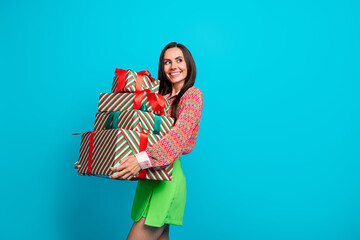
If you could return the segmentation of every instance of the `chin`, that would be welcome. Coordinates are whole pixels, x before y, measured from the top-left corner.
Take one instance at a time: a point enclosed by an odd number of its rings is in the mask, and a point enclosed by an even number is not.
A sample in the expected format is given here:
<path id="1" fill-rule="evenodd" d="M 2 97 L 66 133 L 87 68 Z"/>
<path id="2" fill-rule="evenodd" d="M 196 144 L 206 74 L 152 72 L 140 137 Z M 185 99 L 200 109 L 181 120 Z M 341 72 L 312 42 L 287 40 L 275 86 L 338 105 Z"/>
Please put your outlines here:
<path id="1" fill-rule="evenodd" d="M 185 82 L 185 79 L 181 79 L 183 80 L 171 80 L 169 81 L 173 84 L 176 84 L 181 82 Z"/>
<path id="2" fill-rule="evenodd" d="M 186 80 L 185 79 L 185 78 L 174 79 L 167 77 L 169 81 L 173 84 L 178 83 Z"/>

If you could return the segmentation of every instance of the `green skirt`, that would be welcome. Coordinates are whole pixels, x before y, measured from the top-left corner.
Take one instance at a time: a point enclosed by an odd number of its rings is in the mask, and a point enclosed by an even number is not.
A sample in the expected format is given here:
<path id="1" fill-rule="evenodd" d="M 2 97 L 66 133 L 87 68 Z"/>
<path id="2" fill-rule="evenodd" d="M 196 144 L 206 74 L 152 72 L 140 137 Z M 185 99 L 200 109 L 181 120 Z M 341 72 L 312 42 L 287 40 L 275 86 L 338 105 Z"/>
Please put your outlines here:
<path id="1" fill-rule="evenodd" d="M 158 181 L 150 180 L 138 181 L 131 213 L 131 218 L 137 223 L 141 217 L 146 217 L 145 224 L 149 226 L 160 227 L 166 224 L 178 225 L 181 226 L 183 221 L 186 199 L 186 181 L 181 166 L 180 157 L 173 164 L 173 173 L 171 181 Z"/>

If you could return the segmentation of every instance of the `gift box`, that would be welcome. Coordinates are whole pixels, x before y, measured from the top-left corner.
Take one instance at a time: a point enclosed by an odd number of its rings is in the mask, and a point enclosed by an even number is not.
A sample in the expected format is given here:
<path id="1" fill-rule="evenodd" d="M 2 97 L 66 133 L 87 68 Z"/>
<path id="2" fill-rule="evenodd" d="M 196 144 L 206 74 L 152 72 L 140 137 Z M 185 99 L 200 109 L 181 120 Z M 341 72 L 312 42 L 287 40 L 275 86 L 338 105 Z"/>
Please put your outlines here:
<path id="1" fill-rule="evenodd" d="M 126 111 L 104 112 L 96 113 L 95 118 L 94 131 L 109 129 L 114 129 L 119 128 L 137 131 L 145 133 L 149 133 L 158 134 L 162 136 L 169 132 L 171 128 L 174 123 L 174 119 L 168 116 L 162 115 L 162 116 L 151 113 L 138 110 L 132 110 Z"/>
<path id="2" fill-rule="evenodd" d="M 151 77 L 151 74 L 147 71 L 146 70 L 138 72 L 135 72 L 131 70 L 125 70 L 116 68 L 115 72 L 115 76 L 113 80 L 113 83 L 111 92 L 115 93 L 124 92 L 133 92 L 131 93 L 142 91 L 148 89 L 152 92 L 157 93 L 158 93 L 160 84 L 160 81 Z"/>
<path id="3" fill-rule="evenodd" d="M 162 95 L 150 92 L 150 90 L 145 90 L 140 92 L 134 93 L 100 93 L 98 108 L 98 112 L 122 111 L 129 110 L 138 110 L 138 109 L 160 115 L 168 115 L 170 106 L 169 103 Z"/>
<path id="4" fill-rule="evenodd" d="M 121 129 L 109 129 L 111 130 L 106 130 L 87 132 L 82 134 L 79 158 L 79 163 L 82 167 L 77 170 L 80 175 L 91 175 L 108 178 L 109 175 L 113 173 L 109 168 L 114 166 L 122 159 L 127 156 L 135 154 L 146 149 L 146 147 L 152 145 L 161 139 L 161 135 L 141 133 L 136 131 Z M 152 168 L 141 170 L 134 176 L 132 180 L 159 180 L 170 181 L 172 176 L 173 166 L 169 165 L 161 169 Z"/>

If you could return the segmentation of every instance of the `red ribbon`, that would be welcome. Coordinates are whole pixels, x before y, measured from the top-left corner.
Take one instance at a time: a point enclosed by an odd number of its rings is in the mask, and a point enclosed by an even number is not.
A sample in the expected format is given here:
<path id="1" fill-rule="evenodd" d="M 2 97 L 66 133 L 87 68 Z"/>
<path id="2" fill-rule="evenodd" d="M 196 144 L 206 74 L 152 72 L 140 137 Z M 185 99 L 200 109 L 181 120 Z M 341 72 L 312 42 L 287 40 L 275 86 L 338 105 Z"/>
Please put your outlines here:
<path id="1" fill-rule="evenodd" d="M 93 147 L 94 137 L 95 131 L 92 131 L 90 135 L 89 143 L 88 160 L 88 166 L 87 173 L 91 175 L 92 175 L 92 161 L 93 151 Z"/>
<path id="2" fill-rule="evenodd" d="M 148 134 L 142 133 L 140 133 L 140 141 L 139 152 L 144 151 L 146 149 L 148 142 Z M 146 179 L 146 171 L 147 173 L 146 169 L 142 169 L 144 170 L 140 170 L 138 174 L 138 179 Z"/>
<path id="3" fill-rule="evenodd" d="M 154 112 L 156 112 L 160 115 L 162 115 L 164 113 L 165 107 L 165 98 L 161 95 L 158 94 L 156 98 L 156 94 L 152 92 L 148 89 L 141 91 L 136 93 L 136 96 L 135 96 L 133 109 L 140 109 L 141 105 L 143 99 L 145 95 L 148 97 L 149 102 Z"/>
<path id="4" fill-rule="evenodd" d="M 115 73 L 116 76 L 118 76 L 118 81 L 116 91 L 115 93 L 121 92 L 125 86 L 127 71 L 129 70 L 125 70 L 116 68 Z M 156 81 L 151 75 L 149 71 L 145 70 L 144 70 L 137 73 L 136 86 L 136 92 L 140 92 L 142 89 L 142 87 L 144 76 L 148 76 L 152 82 Z"/>
<path id="5" fill-rule="evenodd" d="M 142 87 L 144 76 L 148 76 L 151 81 L 154 82 L 157 80 L 152 77 L 151 76 L 150 72 L 146 70 L 144 70 L 137 73 L 138 79 L 140 76 L 139 82 L 137 78 L 136 85 L 136 91 L 141 91 L 142 89 Z"/>
<path id="6" fill-rule="evenodd" d="M 125 83 L 127 72 L 127 70 L 120 69 L 116 68 L 115 73 L 115 74 L 118 78 L 117 86 L 115 94 L 116 93 L 117 93 L 121 91 L 123 91 L 121 90 L 125 87 Z"/>

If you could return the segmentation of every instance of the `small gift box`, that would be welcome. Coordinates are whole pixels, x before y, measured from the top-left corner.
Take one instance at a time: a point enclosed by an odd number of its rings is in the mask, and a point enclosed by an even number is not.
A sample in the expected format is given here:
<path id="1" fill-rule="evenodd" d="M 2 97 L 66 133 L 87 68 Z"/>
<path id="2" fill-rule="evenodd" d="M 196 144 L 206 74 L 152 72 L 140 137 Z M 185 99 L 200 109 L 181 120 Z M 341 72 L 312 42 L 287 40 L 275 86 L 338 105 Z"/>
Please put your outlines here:
<path id="1" fill-rule="evenodd" d="M 151 113 L 138 110 L 132 110 L 128 111 L 103 112 L 96 113 L 95 117 L 95 121 L 94 130 L 96 131 L 100 130 L 121 128 L 145 133 L 149 133 L 158 134 L 162 136 L 169 132 L 171 128 L 174 123 L 174 119 L 168 116 L 162 115 L 162 116 Z"/>
<path id="2" fill-rule="evenodd" d="M 151 77 L 151 74 L 146 70 L 138 72 L 135 72 L 131 70 L 125 70 L 116 68 L 115 72 L 115 76 L 113 80 L 113 83 L 111 92 L 115 93 L 124 92 L 133 92 L 131 93 L 142 91 L 148 89 L 152 92 L 157 93 L 158 93 L 160 84 L 160 81 Z"/>
<path id="3" fill-rule="evenodd" d="M 148 90 L 145 90 L 140 92 L 134 93 L 101 93 L 99 98 L 98 111 L 103 112 L 119 111 L 132 110 L 138 110 L 138 109 L 160 115 L 168 115 L 170 106 L 169 103 L 162 95 L 153 93 Z"/>
<path id="4" fill-rule="evenodd" d="M 82 134 L 79 158 L 79 163 L 82 167 L 77 170 L 80 175 L 92 175 L 102 177 L 107 177 L 113 173 L 109 168 L 114 166 L 122 159 L 127 156 L 135 154 L 145 150 L 147 146 L 150 146 L 157 142 L 161 139 L 161 135 L 140 133 L 136 131 L 121 129 L 112 129 L 108 130 L 86 132 Z M 132 180 L 157 180 L 170 181 L 172 176 L 173 166 L 169 165 L 164 168 L 158 169 L 152 168 L 141 170 L 134 176 Z"/>

